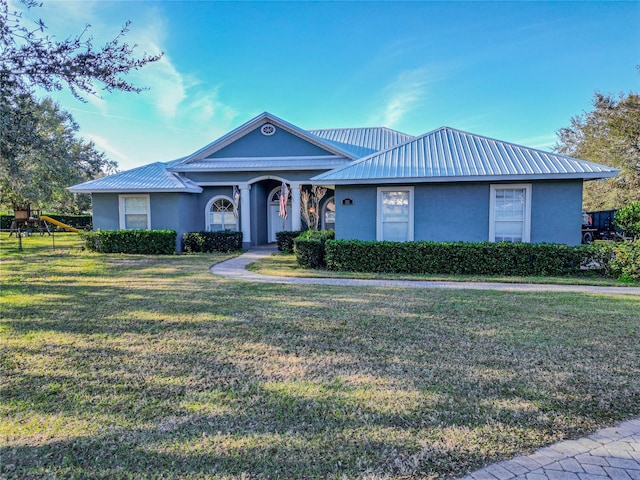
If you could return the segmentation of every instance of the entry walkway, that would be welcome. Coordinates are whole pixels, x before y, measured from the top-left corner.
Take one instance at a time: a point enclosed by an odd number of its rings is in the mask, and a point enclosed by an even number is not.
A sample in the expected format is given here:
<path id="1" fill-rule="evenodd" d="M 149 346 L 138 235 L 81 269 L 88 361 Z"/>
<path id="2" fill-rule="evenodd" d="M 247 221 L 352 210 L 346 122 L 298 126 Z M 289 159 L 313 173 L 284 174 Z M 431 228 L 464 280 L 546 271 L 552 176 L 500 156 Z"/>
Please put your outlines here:
<path id="1" fill-rule="evenodd" d="M 363 286 L 386 287 L 420 288 L 467 290 L 493 290 L 531 292 L 571 292 L 640 295 L 640 287 L 617 287 L 573 285 L 529 284 L 482 282 L 456 282 L 409 280 L 373 280 L 334 278 L 315 278 L 281 277 L 261 274 L 246 270 L 247 265 L 271 254 L 277 252 L 277 247 L 270 245 L 252 248 L 238 257 L 213 265 L 210 269 L 211 273 L 231 279 L 265 283 L 314 285 Z"/>

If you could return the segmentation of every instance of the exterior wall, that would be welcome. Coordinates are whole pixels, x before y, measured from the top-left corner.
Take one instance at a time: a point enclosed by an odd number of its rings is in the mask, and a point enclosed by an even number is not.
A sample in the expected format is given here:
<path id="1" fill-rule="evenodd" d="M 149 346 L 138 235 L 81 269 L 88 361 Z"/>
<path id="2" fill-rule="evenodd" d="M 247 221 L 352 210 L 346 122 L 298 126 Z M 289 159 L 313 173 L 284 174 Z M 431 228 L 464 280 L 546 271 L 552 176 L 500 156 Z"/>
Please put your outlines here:
<path id="1" fill-rule="evenodd" d="M 266 136 L 261 133 L 260 128 L 258 128 L 212 155 L 211 158 L 244 157 L 287 156 L 297 156 L 330 155 L 331 153 L 296 136 L 276 126 L 276 132 L 270 136 Z"/>
<path id="2" fill-rule="evenodd" d="M 94 193 L 92 196 L 92 205 L 93 227 L 94 231 L 101 230 L 115 230 L 119 229 L 119 213 L 118 194 L 102 194 Z"/>
<path id="3" fill-rule="evenodd" d="M 532 183 L 531 237 L 531 242 L 540 243 L 556 243 L 572 245 L 577 245 L 581 244 L 582 208 L 582 197 L 583 185 L 582 180 L 560 182 L 555 181 Z"/>
<path id="4" fill-rule="evenodd" d="M 335 234 L 337 239 L 347 239 L 376 240 L 376 219 L 377 191 L 376 186 L 336 186 L 335 194 L 336 214 Z M 347 205 L 343 205 L 344 200 L 351 200 L 353 204 Z"/>
<path id="5" fill-rule="evenodd" d="M 414 191 L 414 240 L 479 242 L 489 240 L 489 217 L 490 183 L 458 183 L 454 184 L 416 184 Z M 573 245 L 581 244 L 581 232 L 582 180 L 566 181 L 532 182 L 531 243 L 559 243 Z M 365 186 L 336 186 L 336 239 L 376 240 L 377 196 L 377 185 Z M 352 199 L 352 205 L 343 205 L 343 199 Z"/>

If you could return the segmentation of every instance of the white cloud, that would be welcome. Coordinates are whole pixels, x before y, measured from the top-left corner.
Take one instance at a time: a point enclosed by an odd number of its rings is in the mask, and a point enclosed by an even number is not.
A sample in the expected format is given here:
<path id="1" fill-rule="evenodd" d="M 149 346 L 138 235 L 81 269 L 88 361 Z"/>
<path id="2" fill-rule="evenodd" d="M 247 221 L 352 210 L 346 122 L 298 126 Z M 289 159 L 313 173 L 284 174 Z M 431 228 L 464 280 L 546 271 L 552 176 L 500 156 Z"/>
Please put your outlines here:
<path id="1" fill-rule="evenodd" d="M 89 133 L 84 133 L 83 136 L 88 140 L 93 142 L 100 150 L 104 150 L 110 156 L 115 157 L 120 160 L 126 160 L 128 157 L 110 144 L 109 140 L 101 136 Z"/>
<path id="2" fill-rule="evenodd" d="M 433 81 L 433 77 L 425 66 L 422 68 L 401 72 L 390 84 L 385 87 L 382 97 L 386 99 L 382 110 L 376 113 L 371 119 L 372 123 L 379 123 L 385 126 L 392 127 L 398 124 L 407 113 L 413 110 L 423 103 L 428 94 L 428 85 Z"/>

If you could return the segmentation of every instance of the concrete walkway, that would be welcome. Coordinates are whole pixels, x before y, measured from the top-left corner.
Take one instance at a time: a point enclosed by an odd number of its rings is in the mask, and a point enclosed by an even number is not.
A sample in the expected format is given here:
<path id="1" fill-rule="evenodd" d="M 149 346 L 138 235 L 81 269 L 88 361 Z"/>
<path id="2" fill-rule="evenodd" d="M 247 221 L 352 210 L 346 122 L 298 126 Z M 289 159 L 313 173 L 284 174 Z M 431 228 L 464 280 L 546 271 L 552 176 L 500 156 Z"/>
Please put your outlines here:
<path id="1" fill-rule="evenodd" d="M 576 440 L 563 441 L 541 449 L 531 455 L 518 457 L 489 466 L 471 473 L 462 480 L 506 480 L 510 479 L 535 480 L 640 480 L 640 418 L 601 430 L 590 436 Z M 278 251 L 274 246 L 255 247 L 240 256 L 210 267 L 211 273 L 231 279 L 266 283 L 358 286 L 372 286 L 414 288 L 437 288 L 537 292 L 543 291 L 601 293 L 640 295 L 640 288 L 526 284 L 442 282 L 422 281 L 374 280 L 280 277 L 263 275 L 246 270 L 246 265 Z"/>
<path id="2" fill-rule="evenodd" d="M 210 269 L 211 273 L 231 279 L 265 283 L 312 285 L 364 286 L 385 287 L 420 288 L 467 290 L 492 290 L 530 292 L 571 292 L 640 295 L 640 287 L 617 287 L 573 285 L 529 284 L 477 282 L 458 282 L 407 280 L 371 280 L 336 278 L 312 278 L 282 277 L 260 274 L 246 270 L 247 265 L 261 258 L 268 256 L 278 251 L 275 246 L 269 245 L 267 246 L 255 247 L 235 258 L 213 265 Z"/>

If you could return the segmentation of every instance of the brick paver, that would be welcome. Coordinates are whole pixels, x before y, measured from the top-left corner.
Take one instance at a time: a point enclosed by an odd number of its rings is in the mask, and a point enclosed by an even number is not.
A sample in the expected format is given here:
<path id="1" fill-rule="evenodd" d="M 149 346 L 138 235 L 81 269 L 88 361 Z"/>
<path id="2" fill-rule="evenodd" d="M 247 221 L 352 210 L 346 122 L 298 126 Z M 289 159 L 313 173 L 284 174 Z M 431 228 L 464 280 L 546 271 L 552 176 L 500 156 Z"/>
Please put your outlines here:
<path id="1" fill-rule="evenodd" d="M 483 468 L 468 475 L 461 480 L 501 480 L 507 477 L 505 472 L 514 474 L 508 478 L 519 480 L 640 480 L 640 460 L 629 455 L 638 453 L 640 429 L 640 418 L 622 423 L 615 427 L 606 428 L 580 440 L 569 440 L 546 447 L 531 455 L 517 457 L 511 460 Z M 497 466 L 501 467 L 498 471 Z"/>

